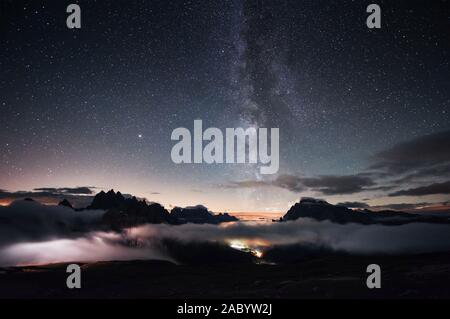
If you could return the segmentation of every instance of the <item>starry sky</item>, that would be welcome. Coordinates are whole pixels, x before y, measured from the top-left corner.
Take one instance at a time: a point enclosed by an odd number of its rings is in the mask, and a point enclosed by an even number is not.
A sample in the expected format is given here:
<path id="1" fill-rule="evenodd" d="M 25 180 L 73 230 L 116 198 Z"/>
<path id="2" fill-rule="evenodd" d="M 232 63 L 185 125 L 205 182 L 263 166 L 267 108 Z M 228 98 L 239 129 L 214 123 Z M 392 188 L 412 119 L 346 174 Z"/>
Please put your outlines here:
<path id="1" fill-rule="evenodd" d="M 84 196 L 110 188 L 162 203 L 167 207 L 202 204 L 214 211 L 276 212 L 285 210 L 302 196 L 314 196 L 355 207 L 414 209 L 425 207 L 447 207 L 450 199 L 450 6 L 449 1 L 376 1 L 382 9 L 382 29 L 368 29 L 366 7 L 375 1 L 278 0 L 188 1 L 97 0 L 73 1 L 81 6 L 82 29 L 68 29 L 66 7 L 71 1 L 18 1 L 2 0 L 0 6 L 0 202 L 4 203 L 32 192 L 38 197 Z M 260 175 L 258 164 L 174 164 L 170 156 L 172 131 L 179 126 L 193 130 L 194 119 L 203 119 L 203 127 L 278 127 L 280 131 L 280 171 L 274 176 Z"/>

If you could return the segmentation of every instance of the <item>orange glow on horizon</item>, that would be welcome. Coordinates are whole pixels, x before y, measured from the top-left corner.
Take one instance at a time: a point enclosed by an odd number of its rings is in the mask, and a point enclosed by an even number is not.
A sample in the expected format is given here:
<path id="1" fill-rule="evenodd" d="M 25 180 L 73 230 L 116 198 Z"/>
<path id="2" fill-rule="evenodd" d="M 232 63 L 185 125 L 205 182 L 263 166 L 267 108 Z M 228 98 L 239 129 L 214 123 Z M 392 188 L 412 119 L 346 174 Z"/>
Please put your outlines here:
<path id="1" fill-rule="evenodd" d="M 13 200 L 3 199 L 5 200 L 0 200 L 0 206 L 9 206 L 12 201 Z"/>

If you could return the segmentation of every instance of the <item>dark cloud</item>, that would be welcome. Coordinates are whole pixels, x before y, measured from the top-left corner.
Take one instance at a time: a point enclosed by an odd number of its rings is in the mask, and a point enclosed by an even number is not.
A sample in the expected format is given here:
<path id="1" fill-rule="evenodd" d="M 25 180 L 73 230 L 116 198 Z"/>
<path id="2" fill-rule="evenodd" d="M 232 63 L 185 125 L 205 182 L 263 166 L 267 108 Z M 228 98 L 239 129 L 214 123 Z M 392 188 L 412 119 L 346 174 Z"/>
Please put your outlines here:
<path id="1" fill-rule="evenodd" d="M 434 203 L 425 202 L 422 202 L 418 203 L 399 203 L 383 205 L 374 206 L 370 206 L 370 209 L 377 210 L 398 210 L 403 211 L 401 210 L 410 211 L 420 209 L 426 206 L 426 207 L 434 205 L 437 205 Z"/>
<path id="2" fill-rule="evenodd" d="M 380 170 L 385 173 L 393 175 L 406 174 L 418 174 L 423 177 L 424 176 L 437 174 L 450 173 L 450 130 L 416 138 L 412 140 L 398 144 L 389 149 L 376 154 L 373 158 L 374 162 L 370 168 L 376 170 Z"/>
<path id="3" fill-rule="evenodd" d="M 278 178 L 274 181 L 274 185 L 282 188 L 287 189 L 293 192 L 301 192 L 306 190 L 307 189 L 304 184 L 303 181 L 302 177 L 298 177 L 293 175 L 281 175 L 277 177 Z"/>
<path id="4" fill-rule="evenodd" d="M 371 191 L 384 191 L 384 192 L 392 190 L 398 187 L 399 186 L 393 185 L 379 185 L 381 186 L 368 187 L 364 190 Z"/>
<path id="5" fill-rule="evenodd" d="M 32 190 L 34 191 L 47 192 L 58 194 L 80 194 L 89 195 L 94 193 L 95 192 L 91 189 L 96 187 L 85 186 L 83 187 L 79 187 L 71 188 L 67 187 L 59 188 L 36 188 Z"/>
<path id="6" fill-rule="evenodd" d="M 397 196 L 420 196 L 429 195 L 446 194 L 450 194 L 450 181 L 446 181 L 448 182 L 438 183 L 434 183 L 430 185 L 402 190 L 390 194 L 388 195 L 392 197 Z"/>
<path id="7" fill-rule="evenodd" d="M 378 205 L 372 206 L 364 202 L 354 201 L 356 202 L 342 202 L 335 204 L 338 206 L 344 206 L 348 208 L 353 208 L 368 209 L 372 211 L 388 210 L 403 211 L 414 213 L 425 212 L 445 212 L 450 211 L 450 202 L 427 202 L 405 203 L 394 203 L 382 205 Z M 366 200 L 371 200 L 369 199 L 363 199 Z"/>
<path id="8" fill-rule="evenodd" d="M 303 184 L 311 188 L 312 190 L 320 192 L 325 195 L 329 195 L 350 194 L 357 193 L 366 190 L 367 187 L 375 185 L 371 178 L 365 176 L 353 175 L 348 175 L 346 176 L 323 176 L 312 178 L 307 178 L 303 179 Z"/>
<path id="9" fill-rule="evenodd" d="M 430 178 L 435 179 L 450 175 L 450 130 L 421 137 L 398 144 L 389 149 L 379 153 L 373 157 L 374 162 L 371 166 L 369 171 L 360 174 L 339 176 L 335 175 L 327 175 L 308 177 L 285 174 L 279 176 L 274 180 L 249 180 L 233 182 L 225 186 L 232 188 L 250 188 L 271 186 L 285 189 L 298 193 L 308 190 L 317 192 L 324 195 L 334 195 L 353 194 L 365 191 L 377 191 L 388 192 L 397 189 L 404 183 L 410 183 L 417 180 Z M 388 196 L 396 196 L 405 195 L 416 196 L 434 194 L 449 194 L 447 183 L 436 183 L 425 187 L 419 187 L 392 193 Z M 395 181 L 379 185 L 381 179 L 395 177 Z"/>
<path id="10" fill-rule="evenodd" d="M 395 181 L 394 183 L 399 184 L 408 183 L 419 180 L 432 180 L 441 177 L 445 177 L 450 176 L 450 163 L 445 163 L 441 165 L 437 165 L 430 167 L 419 169 L 414 170 L 414 172 L 405 175 Z"/>
<path id="11" fill-rule="evenodd" d="M 76 207 L 85 207 L 92 201 L 93 197 L 92 195 L 85 195 L 82 193 L 73 193 L 57 191 L 55 192 L 50 188 L 36 188 L 35 190 L 41 190 L 39 191 L 19 191 L 13 192 L 2 190 L 0 190 L 0 200 L 11 202 L 18 199 L 31 198 L 43 203 L 50 204 L 56 204 L 63 199 L 67 199 Z M 60 188 L 63 189 L 69 189 L 67 188 Z"/>
<path id="12" fill-rule="evenodd" d="M 353 208 L 368 209 L 372 211 L 388 210 L 403 211 L 414 213 L 433 213 L 450 212 L 450 202 L 428 202 L 406 203 L 396 203 L 381 205 L 372 206 L 366 203 L 362 202 L 341 202 L 336 204 L 338 206 L 344 206 L 348 208 Z M 369 198 L 364 200 L 370 200 Z"/>
<path id="13" fill-rule="evenodd" d="M 370 177 L 363 175 L 328 176 L 306 177 L 285 174 L 278 176 L 275 180 L 267 181 L 248 180 L 244 181 L 232 182 L 224 186 L 230 188 L 249 188 L 273 186 L 285 189 L 294 192 L 302 192 L 308 190 L 319 192 L 325 195 L 351 194 L 361 192 L 367 190 L 375 184 Z"/>
<path id="14" fill-rule="evenodd" d="M 349 208 L 368 208 L 371 206 L 366 203 L 362 202 L 342 202 L 335 204 L 338 206 L 343 206 Z"/>

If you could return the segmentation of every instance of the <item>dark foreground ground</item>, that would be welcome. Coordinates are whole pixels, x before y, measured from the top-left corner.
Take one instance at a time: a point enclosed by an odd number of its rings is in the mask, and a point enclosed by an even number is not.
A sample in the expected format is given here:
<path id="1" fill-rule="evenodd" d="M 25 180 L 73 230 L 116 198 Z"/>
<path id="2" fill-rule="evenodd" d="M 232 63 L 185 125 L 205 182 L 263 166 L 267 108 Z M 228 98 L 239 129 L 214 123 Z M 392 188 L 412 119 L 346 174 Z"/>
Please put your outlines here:
<path id="1" fill-rule="evenodd" d="M 175 265 L 167 262 L 155 261 L 128 261 L 82 264 L 82 288 L 70 290 L 66 287 L 66 264 L 61 264 L 33 267 L 0 268 L 0 298 L 450 298 L 450 254 L 438 254 L 401 257 L 362 257 L 336 256 L 316 259 L 295 264 L 283 265 L 251 264 L 225 264 L 202 266 Z M 372 263 L 378 263 L 382 268 L 382 288 L 369 290 L 366 286 L 366 266 Z"/>

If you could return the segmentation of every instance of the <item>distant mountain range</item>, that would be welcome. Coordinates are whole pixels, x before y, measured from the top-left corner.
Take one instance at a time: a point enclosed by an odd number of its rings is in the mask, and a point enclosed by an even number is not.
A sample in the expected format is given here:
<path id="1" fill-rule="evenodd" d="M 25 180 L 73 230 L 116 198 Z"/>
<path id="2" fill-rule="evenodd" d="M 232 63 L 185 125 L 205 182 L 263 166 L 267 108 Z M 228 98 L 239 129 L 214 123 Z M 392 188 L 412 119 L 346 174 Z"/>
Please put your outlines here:
<path id="1" fill-rule="evenodd" d="M 372 224 L 395 225 L 399 225 L 418 222 L 427 223 L 435 223 L 450 224 L 450 220 L 447 216 L 443 216 L 416 214 L 390 210 L 376 211 L 372 211 L 367 209 L 359 210 L 353 210 L 343 206 L 333 205 L 323 200 L 311 198 L 302 198 L 299 203 L 294 204 L 279 221 L 287 221 L 296 220 L 300 218 L 311 218 L 319 221 L 323 221 L 327 220 L 337 224 L 355 223 L 368 225 Z"/>
<path id="2" fill-rule="evenodd" d="M 157 203 L 148 203 L 144 200 L 139 200 L 135 197 L 124 197 L 121 193 L 111 190 L 107 192 L 102 191 L 95 195 L 91 204 L 85 208 L 91 210 L 100 209 L 106 211 L 102 219 L 102 223 L 113 229 L 120 229 L 145 224 L 152 224 L 165 223 L 177 225 L 186 223 L 209 224 L 217 224 L 227 222 L 238 221 L 237 218 L 226 213 L 217 214 L 213 214 L 205 207 L 200 205 L 198 206 L 182 208 L 178 207 L 173 208 L 170 213 L 161 205 Z M 65 198 L 59 205 L 72 208 L 71 203 Z"/>
<path id="3" fill-rule="evenodd" d="M 126 197 L 119 192 L 112 190 L 106 192 L 102 191 L 95 195 L 91 204 L 82 210 L 88 209 L 93 210 L 100 209 L 106 211 L 102 218 L 103 225 L 116 230 L 139 225 L 164 223 L 178 225 L 187 223 L 204 224 L 216 224 L 239 221 L 239 219 L 226 213 L 214 214 L 202 205 L 182 208 L 177 206 L 169 212 L 161 205 L 157 203 L 148 203 L 144 200 L 139 200 L 135 197 Z M 339 224 L 355 223 L 367 225 L 375 224 L 390 225 L 401 225 L 411 223 L 429 223 L 450 224 L 449 216 L 443 216 L 416 214 L 390 210 L 378 211 L 371 211 L 367 209 L 353 210 L 343 206 L 331 204 L 321 199 L 309 198 L 302 198 L 299 202 L 294 204 L 283 217 L 276 221 L 283 222 L 296 220 L 300 218 L 310 218 L 319 221 L 328 221 Z M 59 205 L 74 209 L 68 200 L 64 199 Z"/>

